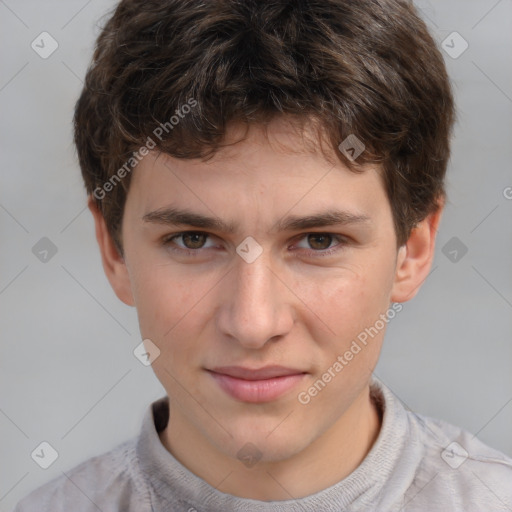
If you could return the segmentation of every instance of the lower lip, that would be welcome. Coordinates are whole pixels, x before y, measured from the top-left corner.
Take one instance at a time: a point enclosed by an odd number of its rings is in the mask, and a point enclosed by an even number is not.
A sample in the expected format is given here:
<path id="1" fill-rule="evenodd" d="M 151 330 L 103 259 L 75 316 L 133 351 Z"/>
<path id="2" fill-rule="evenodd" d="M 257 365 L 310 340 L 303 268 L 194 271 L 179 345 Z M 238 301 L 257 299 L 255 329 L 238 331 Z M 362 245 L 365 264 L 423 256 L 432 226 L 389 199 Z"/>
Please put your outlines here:
<path id="1" fill-rule="evenodd" d="M 278 398 L 293 388 L 304 378 L 305 374 L 296 374 L 261 380 L 245 380 L 213 372 L 209 372 L 220 387 L 225 392 L 233 398 L 244 402 L 257 403 L 269 402 Z"/>

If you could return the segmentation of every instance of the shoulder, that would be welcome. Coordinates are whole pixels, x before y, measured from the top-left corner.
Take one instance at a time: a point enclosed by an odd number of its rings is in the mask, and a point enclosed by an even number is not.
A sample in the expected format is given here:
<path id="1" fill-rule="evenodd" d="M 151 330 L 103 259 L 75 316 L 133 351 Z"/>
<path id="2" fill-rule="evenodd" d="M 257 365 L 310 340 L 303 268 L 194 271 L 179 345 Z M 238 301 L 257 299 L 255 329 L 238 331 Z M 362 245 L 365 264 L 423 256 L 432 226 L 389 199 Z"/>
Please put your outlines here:
<path id="1" fill-rule="evenodd" d="M 410 502 L 410 509 L 415 510 L 414 503 L 421 511 L 423 505 L 439 505 L 440 509 L 450 503 L 450 510 L 469 512 L 512 510 L 512 458 L 485 444 L 468 431 L 443 421 L 409 412 L 411 429 L 416 432 L 414 437 L 422 445 L 423 457 L 415 476 L 407 498 Z"/>
<path id="2" fill-rule="evenodd" d="M 137 441 L 133 439 L 121 444 L 109 452 L 90 458 L 68 471 L 62 471 L 62 474 L 32 492 L 19 502 L 13 512 L 61 512 L 72 510 L 79 512 L 115 511 L 120 510 L 127 512 L 143 512 L 150 509 L 148 492 L 142 477 L 138 470 L 138 464 L 135 447 Z"/>

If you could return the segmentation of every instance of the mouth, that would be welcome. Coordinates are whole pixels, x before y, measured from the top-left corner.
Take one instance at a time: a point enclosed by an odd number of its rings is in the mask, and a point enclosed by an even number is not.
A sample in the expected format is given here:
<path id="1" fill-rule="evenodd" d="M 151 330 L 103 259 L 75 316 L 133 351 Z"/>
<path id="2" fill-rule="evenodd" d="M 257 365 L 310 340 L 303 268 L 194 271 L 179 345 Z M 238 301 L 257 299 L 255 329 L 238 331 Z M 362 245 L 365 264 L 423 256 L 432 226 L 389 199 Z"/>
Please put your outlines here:
<path id="1" fill-rule="evenodd" d="M 307 373 L 301 370 L 282 367 L 280 366 L 269 366 L 258 369 L 253 369 L 242 367 L 231 366 L 215 368 L 212 370 L 207 370 L 219 387 L 223 391 L 231 397 L 242 402 L 255 403 L 261 403 L 273 401 L 290 391 L 302 381 Z"/>

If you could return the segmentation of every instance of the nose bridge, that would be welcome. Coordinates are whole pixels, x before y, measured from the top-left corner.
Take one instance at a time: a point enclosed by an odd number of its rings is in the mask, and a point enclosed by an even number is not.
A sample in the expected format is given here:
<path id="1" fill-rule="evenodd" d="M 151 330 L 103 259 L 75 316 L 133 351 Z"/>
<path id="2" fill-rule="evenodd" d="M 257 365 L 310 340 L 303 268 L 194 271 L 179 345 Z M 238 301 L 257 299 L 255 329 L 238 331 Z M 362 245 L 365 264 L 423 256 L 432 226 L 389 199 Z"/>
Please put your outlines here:
<path id="1" fill-rule="evenodd" d="M 276 271 L 272 265 L 271 259 L 268 254 L 263 253 L 250 264 L 241 257 L 235 262 L 235 267 L 230 274 L 229 293 L 225 298 L 221 315 L 220 326 L 223 333 L 235 338 L 241 344 L 249 348 L 258 348 L 262 346 L 270 339 L 286 333 L 291 327 L 293 320 L 284 291 L 285 287 L 276 276 Z"/>

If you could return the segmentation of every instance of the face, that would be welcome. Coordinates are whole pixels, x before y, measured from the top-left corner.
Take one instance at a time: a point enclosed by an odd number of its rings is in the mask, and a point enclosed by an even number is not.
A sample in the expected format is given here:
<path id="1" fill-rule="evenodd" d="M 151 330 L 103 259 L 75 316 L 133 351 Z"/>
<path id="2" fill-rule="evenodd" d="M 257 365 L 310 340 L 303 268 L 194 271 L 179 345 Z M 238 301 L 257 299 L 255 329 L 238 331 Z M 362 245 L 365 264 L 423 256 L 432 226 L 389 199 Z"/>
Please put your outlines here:
<path id="1" fill-rule="evenodd" d="M 161 352 L 152 367 L 173 403 L 173 418 L 191 427 L 219 451 L 233 458 L 248 441 L 257 447 L 264 460 L 282 460 L 304 449 L 342 418 L 366 388 L 379 354 L 401 260 L 397 247 L 390 205 L 378 169 L 370 168 L 356 175 L 340 163 L 330 164 L 322 154 L 304 150 L 304 142 L 283 119 L 270 123 L 266 137 L 259 127 L 251 127 L 246 140 L 222 149 L 209 161 L 175 159 L 166 155 L 149 154 L 134 171 L 125 207 L 122 230 L 127 293 L 116 290 L 123 300 L 136 306 L 143 339 L 150 339 Z M 234 139 L 240 133 L 234 125 L 227 134 Z"/>

